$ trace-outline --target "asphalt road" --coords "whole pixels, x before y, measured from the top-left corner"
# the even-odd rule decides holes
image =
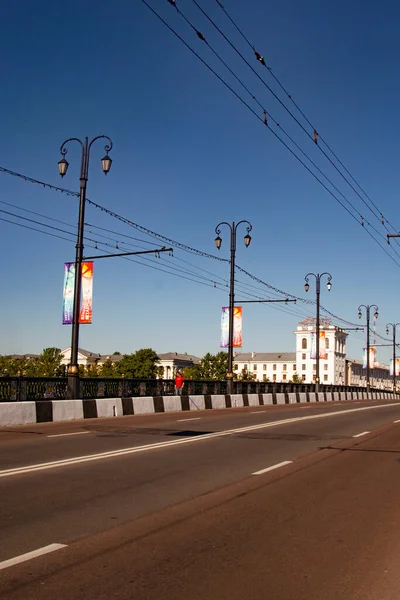
[[[400,403],[380,401],[278,406],[189,413],[176,413],[7,428],[0,429],[0,479],[1,493],[0,598],[54,598],[56,587],[59,598],[283,598],[374,598],[356,595],[385,556],[383,573],[395,589],[393,549],[400,550],[395,534],[395,523],[400,524],[395,498],[400,486]],[[5,562],[53,543],[68,546],[14,567]],[[400,586],[397,596],[377,594],[376,599],[400,597]],[[288,462],[273,471],[264,470]],[[339,595],[338,580],[343,589]]]

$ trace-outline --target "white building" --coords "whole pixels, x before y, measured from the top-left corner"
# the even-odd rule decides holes
[[[255,381],[266,381],[287,382],[292,381],[293,376],[296,372],[296,353],[259,353],[251,352],[249,353],[241,353],[234,356],[234,372],[240,379],[245,372],[255,377]]]
[[[346,373],[345,375],[346,342],[347,334],[340,328],[331,324],[331,319],[320,319],[320,328],[319,369],[320,383],[335,385],[344,385]],[[315,319],[309,317],[304,321],[300,322],[295,332],[296,338],[296,360],[298,367],[298,372],[302,380],[309,383],[315,382],[316,376],[316,362],[315,357],[316,347],[316,328]]]
[[[78,365],[89,366],[97,364],[102,355],[90,352],[84,349],[78,348]],[[62,359],[61,360],[61,365],[69,365],[71,358],[71,347],[68,347],[61,352]]]
[[[314,318],[309,318],[299,323],[295,332],[296,340],[296,352],[266,353],[258,352],[239,353],[234,356],[234,372],[240,380],[243,372],[255,376],[255,381],[287,382],[296,381],[302,381],[306,383],[314,383],[316,378],[316,323]],[[320,383],[328,385],[344,385],[366,387],[366,371],[361,361],[346,358],[346,345],[347,333],[341,328],[331,324],[331,320],[322,318],[320,322],[320,373]],[[370,370],[370,386],[377,389],[392,389],[393,385],[388,366],[376,362]]]
[[[195,365],[200,363],[201,359],[197,356],[185,354],[181,354],[174,352],[170,352],[163,354],[158,354],[158,358],[157,365],[163,368],[163,379],[173,379],[175,376],[177,371],[181,370],[187,367],[192,367]]]

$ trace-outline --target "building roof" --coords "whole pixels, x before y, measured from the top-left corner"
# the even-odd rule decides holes
[[[123,355],[121,354],[113,354],[109,355],[105,354],[107,355],[98,355],[99,359],[100,357],[100,362],[103,362],[107,360],[108,359],[112,361],[113,363],[115,362],[119,362],[123,357]]]
[[[87,358],[92,357],[96,358],[100,358],[102,356],[101,355],[97,353],[93,353],[84,349],[80,348],[78,348],[78,353]],[[62,354],[66,353],[64,352],[69,352],[71,351],[71,347],[68,347],[62,351]]]
[[[171,360],[192,362],[196,364],[200,363],[201,359],[201,358],[198,357],[193,355],[190,355],[186,353],[182,354],[174,352],[170,352],[166,353],[159,353],[158,356],[159,360]]]
[[[234,361],[239,362],[296,362],[296,352],[273,352],[269,353],[261,352],[260,353],[254,352],[250,352],[246,353],[240,353],[234,356]]]
[[[38,354],[13,354],[11,355],[7,355],[10,356],[13,360],[24,358],[29,359],[27,360],[34,358],[39,358],[40,355]]]

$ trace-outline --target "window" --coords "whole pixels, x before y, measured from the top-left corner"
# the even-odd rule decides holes
[[[313,371],[316,371],[316,364],[313,364]]]
[[[234,364],[234,370],[238,370],[238,364]]]
[[[293,371],[296,371],[296,364],[293,364]]]
[[[326,373],[324,376],[324,381],[328,381],[328,376]]]
[[[267,377],[264,373],[263,375],[263,381],[266,382],[267,381]]]
[[[307,340],[308,339],[304,338],[302,340],[302,349],[307,349]]]
[[[316,376],[314,373],[313,378],[314,383],[316,380]]]
[[[283,371],[286,371],[287,369],[287,365],[285,364],[283,364]]]
[[[305,381],[306,380],[306,376],[304,373],[302,376],[302,381]]]
[[[302,364],[302,370],[305,371],[306,369],[306,365],[304,364]]]
[[[327,371],[328,369],[328,364],[324,364],[324,370]]]
[[[265,364],[263,364],[263,370],[266,371],[267,369],[267,365]]]
[[[328,349],[329,349],[329,338],[325,337],[325,348]]]
[[[253,371],[256,371],[257,369],[257,365],[255,364],[253,364]]]
[[[273,381],[276,381],[277,377],[275,373],[273,376]]]
[[[273,370],[276,370],[276,364],[273,364]]]
[[[283,381],[286,381],[287,377],[286,374],[283,374]]]
[[[305,360],[306,358],[306,353],[302,353],[302,359]]]

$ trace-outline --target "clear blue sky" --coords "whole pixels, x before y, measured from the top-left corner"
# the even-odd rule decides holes
[[[178,6],[259,100],[376,230],[361,226],[305,170],[266,128],[227,90],[139,0],[129,2],[77,1],[56,5],[48,0],[34,6],[24,0],[17,5],[5,4],[0,24],[1,74],[1,115],[0,166],[68,189],[79,189],[79,146],[69,146],[70,169],[63,181],[58,176],[59,147],[66,138],[108,134],[114,142],[112,172],[105,178],[99,165],[105,149],[98,143],[92,152],[87,197],[158,233],[213,255],[216,223],[247,218],[253,225],[251,246],[246,250],[243,243],[244,228],[238,231],[237,263],[256,277],[288,293],[314,300],[315,281],[307,296],[303,289],[305,273],[329,271],[332,275],[332,292],[322,289],[321,304],[340,317],[356,323],[358,304],[378,304],[380,313],[376,331],[384,335],[386,323],[400,321],[399,305],[400,245],[385,243],[386,230],[267,90],[213,28],[190,0],[178,0]],[[323,3],[314,0],[285,2],[224,0],[227,9],[310,120],[395,229],[400,229],[399,186],[400,83],[398,74],[400,6],[394,0]],[[229,278],[229,265],[176,250],[173,257],[163,256],[149,267],[118,258],[95,262],[93,324],[81,327],[80,346],[94,352],[132,352],[145,346],[160,352],[175,351],[200,355],[219,351],[221,307],[228,303],[228,288],[220,289],[211,282]],[[71,327],[61,325],[63,262],[74,260],[75,242],[50,237],[0,220],[0,244],[2,292],[0,296],[0,353],[35,353],[48,346],[67,347],[70,343]],[[300,302],[295,305],[244,305],[243,351],[294,351],[296,323],[316,310]],[[0,209],[74,232],[78,215],[78,200],[0,172],[0,200],[69,223],[70,227],[0,204]],[[147,0],[263,118],[260,109],[166,0]],[[226,18],[215,0],[198,1],[312,135],[312,130]],[[86,219],[88,237],[113,244],[125,234],[153,243],[131,242],[147,248],[163,245],[88,205]],[[277,298],[268,289],[237,272],[237,299],[254,296]],[[353,333],[348,338],[348,356],[360,359],[365,334]],[[228,230],[224,229],[220,258],[229,258]],[[395,264],[366,232],[371,231],[399,264]],[[34,227],[40,227],[0,212],[0,217]],[[380,348],[377,357],[386,363],[391,349]],[[94,230],[93,225],[117,232]]]

